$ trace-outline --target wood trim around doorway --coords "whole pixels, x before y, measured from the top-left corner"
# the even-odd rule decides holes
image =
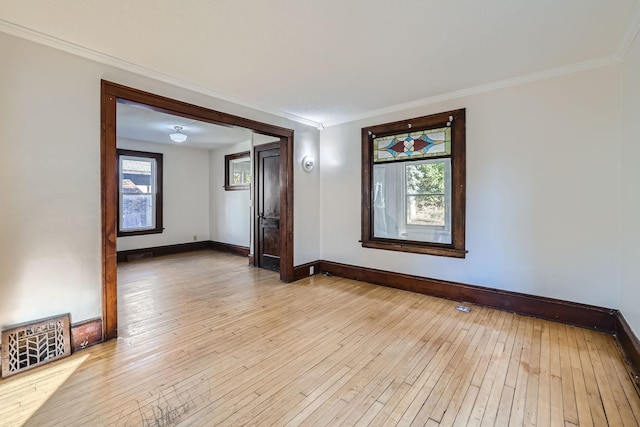
[[[289,282],[294,281],[293,256],[293,130],[267,124],[161,96],[107,81],[101,80],[101,191],[102,245],[102,268],[103,338],[107,340],[117,337],[117,258],[116,245],[117,199],[116,108],[117,102],[138,104],[142,104],[153,110],[174,115],[219,125],[243,127],[263,134],[280,138],[281,161],[280,174],[283,190],[281,194],[281,223],[285,228],[281,242],[281,260],[280,281]]]

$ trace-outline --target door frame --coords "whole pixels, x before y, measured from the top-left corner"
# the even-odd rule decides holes
[[[253,150],[252,154],[253,160],[253,188],[252,201],[253,199],[252,219],[254,226],[253,235],[254,237],[253,242],[252,253],[254,254],[253,261],[253,266],[257,267],[261,267],[260,263],[259,248],[259,241],[260,225],[258,219],[257,221],[259,207],[260,175],[259,176],[260,168],[258,158],[258,152],[270,150],[277,148],[282,141],[253,146]],[[283,238],[282,229],[282,213],[283,209],[281,204],[280,209],[280,237]],[[280,191],[281,191],[280,198],[282,203],[282,195],[283,189],[281,184]],[[280,266],[282,269],[282,256],[280,259]],[[282,156],[279,160],[282,161]]]
[[[102,303],[103,337],[104,341],[117,337],[117,249],[116,244],[118,207],[118,179],[116,145],[116,106],[118,100],[126,103],[143,104],[152,110],[219,125],[243,127],[263,134],[280,138],[281,226],[281,241],[280,280],[287,282],[293,281],[293,154],[294,130],[264,123],[225,113],[158,95],[101,79],[101,211],[102,233]]]

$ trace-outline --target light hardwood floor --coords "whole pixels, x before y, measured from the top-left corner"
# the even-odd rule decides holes
[[[88,349],[44,367],[0,382],[0,425],[58,426],[283,425],[554,426],[639,426],[640,400],[612,337],[592,331],[472,305],[471,313],[456,312],[454,302],[334,277],[315,276],[292,284],[280,284],[276,273],[248,267],[244,258],[208,251],[122,264],[118,267],[119,281],[120,338]]]

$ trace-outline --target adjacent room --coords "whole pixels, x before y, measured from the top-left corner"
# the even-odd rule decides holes
[[[250,239],[250,195],[247,187],[242,191],[226,192],[224,186],[224,155],[238,153],[248,153],[253,144],[253,134],[247,130],[227,128],[154,111],[139,105],[117,103],[117,147],[119,157],[125,156],[119,164],[122,187],[120,194],[131,205],[130,212],[118,215],[125,220],[119,225],[117,247],[120,252],[185,243],[213,240],[242,247],[248,254]],[[156,223],[154,207],[162,210],[160,224]],[[158,179],[162,180],[160,192],[153,190],[151,183],[158,185]],[[157,204],[149,201],[152,192],[159,199]],[[161,160],[149,161],[151,156],[162,154]],[[188,131],[189,135],[183,142],[175,134],[186,135]],[[143,204],[142,210],[133,206]],[[136,256],[128,251],[126,257]],[[137,257],[144,257],[145,253],[138,253]],[[121,210],[126,208],[120,203]]]
[[[13,0],[0,2],[0,187],[4,199],[0,213],[0,426],[374,425],[459,426],[640,426],[640,227],[639,169],[635,164],[640,117],[640,1],[470,1],[270,2],[95,2],[33,3]]]

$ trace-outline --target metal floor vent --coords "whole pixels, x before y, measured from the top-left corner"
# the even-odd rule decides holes
[[[2,332],[2,379],[10,376],[70,355],[70,321],[69,314],[58,316],[18,325]]]

